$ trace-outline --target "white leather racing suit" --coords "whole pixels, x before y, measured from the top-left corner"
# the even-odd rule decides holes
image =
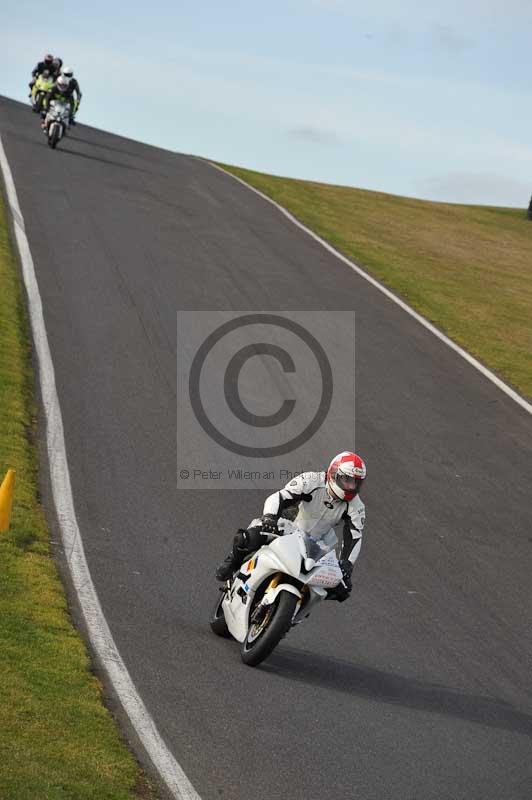
[[[349,560],[354,565],[361,549],[362,535],[365,520],[365,506],[357,494],[351,501],[332,500],[326,489],[326,472],[307,472],[301,474],[289,482],[284,488],[268,497],[265,502],[263,513],[278,517],[289,516],[291,508],[298,507],[296,518],[290,515],[302,530],[316,539],[324,538],[341,520],[344,524],[343,537],[343,544],[340,558]]]

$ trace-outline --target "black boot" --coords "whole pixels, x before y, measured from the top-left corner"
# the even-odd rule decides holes
[[[235,557],[235,555],[232,550],[218,567],[215,574],[217,580],[224,582],[231,579],[234,573],[237,569],[239,565],[238,561]]]
[[[232,548],[230,552],[216,570],[216,578],[220,581],[230,580],[233,575],[251,553],[256,551],[261,545],[260,538],[260,528],[251,528],[249,529],[239,529],[234,538]]]

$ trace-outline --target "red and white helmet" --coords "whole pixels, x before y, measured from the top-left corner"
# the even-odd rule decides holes
[[[359,493],[363,482],[366,476],[366,466],[362,458],[353,452],[346,451],[337,455],[331,462],[326,474],[327,488],[331,496],[338,500],[349,502]]]

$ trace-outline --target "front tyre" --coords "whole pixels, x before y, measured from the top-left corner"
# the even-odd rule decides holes
[[[222,591],[216,603],[210,619],[210,625],[212,630],[215,634],[224,638],[231,638],[225,619],[222,607],[222,604],[226,595],[226,591]]]
[[[242,661],[249,666],[256,666],[269,656],[288,631],[297,606],[298,598],[293,594],[287,591],[281,591],[273,603],[268,609],[263,619],[258,622],[253,622],[252,618],[253,614],[250,615],[250,625],[241,650]]]
[[[58,142],[60,138],[60,126],[56,123],[52,123],[51,128],[49,132],[48,139],[48,143],[51,148],[55,149]]]

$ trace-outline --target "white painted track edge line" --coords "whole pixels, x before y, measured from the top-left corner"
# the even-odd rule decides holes
[[[105,670],[117,696],[135,731],[159,775],[175,800],[200,800],[199,796],[162,739],[153,720],[138,693],[117,648],[102,610],[88,567],[75,512],[66,452],[62,419],[55,381],[55,375],[44,320],[42,304],[32,258],[12,174],[0,135],[0,163],[13,222],[27,296],[30,320],[39,369],[39,377],[46,424],[46,440],[53,497],[69,570],[91,643]]]
[[[526,411],[532,415],[532,405],[501,379],[470,354],[457,344],[410,306],[354,262],[348,258],[298,220],[295,216],[274,200],[239,177],[226,170],[217,164],[207,159],[200,159],[244,186],[275,207],[294,224],[381,292],[393,302],[399,306],[434,335],[457,353]]]

